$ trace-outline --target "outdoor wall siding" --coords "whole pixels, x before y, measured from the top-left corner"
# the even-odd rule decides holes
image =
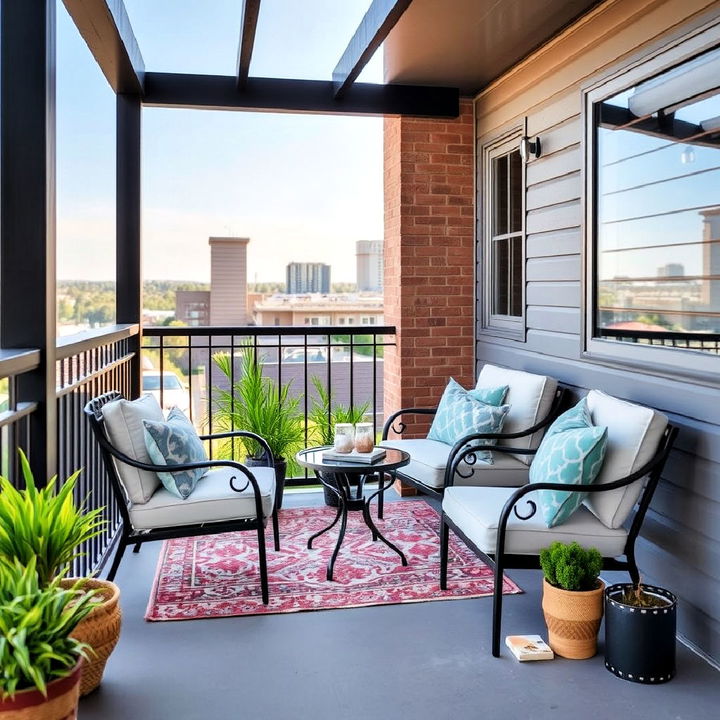
[[[720,393],[717,389],[620,368],[600,365],[581,359],[582,267],[582,214],[581,85],[594,78],[601,78],[627,61],[635,61],[720,14],[720,3],[703,0],[613,0],[603,4],[509,72],[475,98],[477,153],[489,137],[511,123],[527,119],[528,134],[542,138],[543,156],[527,165],[526,224],[527,337],[524,343],[490,336],[477,326],[476,371],[486,362],[553,375],[573,390],[577,398],[593,387],[629,400],[658,408],[680,427],[679,442],[668,463],[638,543],[638,561],[645,580],[665,586],[680,596],[679,632],[714,658],[720,658]]]
[[[451,121],[404,118],[386,118],[384,132],[385,224],[385,322],[396,327],[396,348],[387,348],[385,359],[385,409],[388,414],[403,407],[435,407],[450,375],[462,383],[472,384],[474,338],[473,315],[474,284],[472,263],[474,250],[473,109],[471,100],[462,100],[460,118]]]

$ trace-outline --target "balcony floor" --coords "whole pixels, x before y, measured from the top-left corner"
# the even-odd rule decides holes
[[[720,704],[720,673],[678,643],[678,676],[666,685],[649,687],[619,680],[605,670],[601,653],[587,661],[564,660],[519,664],[504,650],[500,660],[489,655],[492,599],[486,598],[277,615],[177,622],[148,623],[143,620],[160,544],[146,544],[139,555],[127,554],[118,574],[124,616],[121,639],[108,664],[101,688],[81,702],[80,717],[84,720],[117,720],[136,717],[145,720],[194,720],[242,718],[326,720],[487,717],[577,719],[579,710],[588,717],[685,718],[714,717]],[[509,571],[526,593],[505,598],[503,633],[545,633],[540,604],[540,571]],[[323,502],[321,493],[286,495],[286,506],[305,506]],[[625,574],[607,573],[607,580],[626,579]]]

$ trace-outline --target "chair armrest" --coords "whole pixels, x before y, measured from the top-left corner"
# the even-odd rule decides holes
[[[238,462],[230,460],[210,460],[170,465],[157,465],[136,460],[116,449],[102,433],[98,433],[97,438],[101,446],[115,459],[130,466],[152,472],[173,472],[185,470],[219,467],[228,467],[236,470],[247,478],[246,484],[240,488],[235,486],[235,477],[230,477],[230,488],[236,492],[243,492],[250,484],[253,488],[257,517],[262,519],[262,499],[256,477],[247,467]]]
[[[198,436],[202,440],[209,440],[224,439],[238,437],[244,437],[252,439],[263,447],[263,457],[267,462],[268,467],[274,467],[274,456],[266,440],[261,436],[250,431],[242,430],[235,430],[226,432],[202,435]]]
[[[457,467],[464,458],[473,459],[473,452],[468,447],[470,443],[482,440],[508,440],[517,439],[531,435],[549,425],[556,419],[562,406],[567,391],[563,388],[558,388],[548,414],[539,422],[523,430],[512,433],[474,433],[464,436],[454,444],[448,459],[448,463],[446,467],[446,481],[445,486],[451,485],[455,473],[449,473],[450,468],[454,463],[457,472]],[[536,450],[500,447],[494,446],[476,446],[473,450],[490,450],[515,454],[534,454]],[[465,461],[471,465],[475,462]]]
[[[526,495],[536,490],[559,490],[567,492],[584,492],[588,493],[607,492],[627,486],[649,475],[648,486],[639,503],[639,509],[633,521],[630,534],[637,535],[666,460],[677,434],[677,428],[668,425],[656,453],[647,463],[631,474],[612,482],[600,485],[569,485],[561,483],[541,482],[529,484],[517,489],[508,499],[501,512],[498,527],[496,557],[502,556],[504,550],[506,529],[511,511],[521,520],[527,520],[534,516],[537,510],[537,504],[531,500],[526,501],[531,511],[526,516],[518,513],[516,507],[517,502]]]
[[[390,430],[400,435],[405,431],[407,427],[405,423],[401,421],[397,426],[393,426],[395,420],[399,417],[405,414],[424,415],[435,415],[437,411],[437,408],[405,408],[397,411],[388,417],[384,425],[382,433],[382,440],[386,440]]]
[[[523,448],[516,448],[486,444],[459,446],[456,444],[451,452],[445,471],[444,487],[453,487],[455,475],[466,478],[471,476],[472,472],[467,475],[463,475],[459,470],[460,463],[464,460],[469,465],[475,465],[477,461],[477,452],[485,450],[509,454],[534,455],[538,450]]]

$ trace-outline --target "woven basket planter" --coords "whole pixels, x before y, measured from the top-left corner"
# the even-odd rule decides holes
[[[102,601],[74,629],[71,636],[88,645],[92,648],[83,667],[80,691],[80,695],[86,695],[98,687],[101,681],[107,660],[117,643],[121,626],[121,612],[119,604],[120,592],[118,586],[111,582],[89,578],[84,581],[83,587],[89,590],[98,590]],[[77,579],[67,579],[62,581],[63,587],[72,587]]]
[[[597,637],[603,614],[603,601],[604,583],[600,580],[596,589],[589,591],[569,591],[553,586],[543,579],[543,595],[542,606],[549,635],[548,643],[557,655],[571,659],[585,659],[594,656],[597,651]]]
[[[0,699],[0,720],[75,720],[77,716],[77,710],[79,695],[82,664],[82,659],[75,666],[67,676],[54,680],[47,685],[47,698],[37,689],[28,689],[17,692],[14,698]]]

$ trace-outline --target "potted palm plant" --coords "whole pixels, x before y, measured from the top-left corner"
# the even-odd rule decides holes
[[[614,584],[605,590],[605,664],[607,669],[622,679],[645,684],[657,684],[671,680],[675,674],[677,597],[668,590],[638,582],[637,586],[630,583]]]
[[[548,630],[548,643],[556,654],[571,659],[585,659],[595,655],[597,648],[597,637],[603,613],[603,597],[604,583],[598,578],[602,567],[602,557],[596,548],[583,548],[576,542],[567,543],[555,542],[540,552],[540,563],[544,574],[542,606]]]
[[[31,557],[26,567],[18,561],[0,560],[0,684],[0,719],[17,720],[67,720],[76,716],[79,693],[82,661],[90,651],[88,647],[71,635],[72,631],[93,609],[96,603],[95,591],[88,592],[80,588],[80,581],[69,587],[64,587],[60,574],[45,585],[40,582],[35,558]]]
[[[292,474],[299,469],[295,466],[294,455],[302,446],[305,434],[303,419],[298,409],[300,399],[290,395],[290,382],[279,385],[263,374],[263,363],[249,345],[240,350],[240,367],[234,371],[234,357],[227,353],[218,353],[212,358],[215,364],[228,381],[229,389],[215,388],[215,407],[213,415],[214,427],[221,431],[242,430],[250,431],[265,439],[273,455],[276,477],[276,507],[281,508],[285,479],[289,468]],[[244,460],[235,456],[239,449],[245,456],[244,461],[249,466],[266,464],[265,451],[257,442],[249,438],[241,438],[239,443],[229,441],[218,451],[221,457]]]
[[[334,439],[334,428],[336,424],[341,423],[355,424],[363,421],[371,403],[367,402],[357,407],[344,405],[338,403],[332,404],[329,390],[317,376],[313,376],[312,381],[317,397],[313,398],[312,407],[308,415],[310,435],[312,442],[318,445],[333,445]],[[338,502],[337,496],[323,485],[326,506],[337,507]],[[329,484],[334,485],[334,481],[332,477],[325,478]]]
[[[73,560],[81,555],[79,548],[102,531],[106,523],[102,518],[102,509],[90,510],[75,503],[74,493],[80,470],[64,481],[59,489],[56,476],[43,487],[38,489],[25,454],[19,450],[20,461],[25,487],[18,491],[7,478],[0,477],[0,558],[26,566],[33,562],[40,586],[48,586],[71,568]],[[61,579],[60,585],[70,589],[78,583],[96,599],[91,613],[73,630],[73,636],[93,649],[83,670],[81,693],[86,695],[100,684],[106,662],[119,638],[121,618],[118,586],[112,582],[91,578],[84,578],[79,581],[72,579]]]

